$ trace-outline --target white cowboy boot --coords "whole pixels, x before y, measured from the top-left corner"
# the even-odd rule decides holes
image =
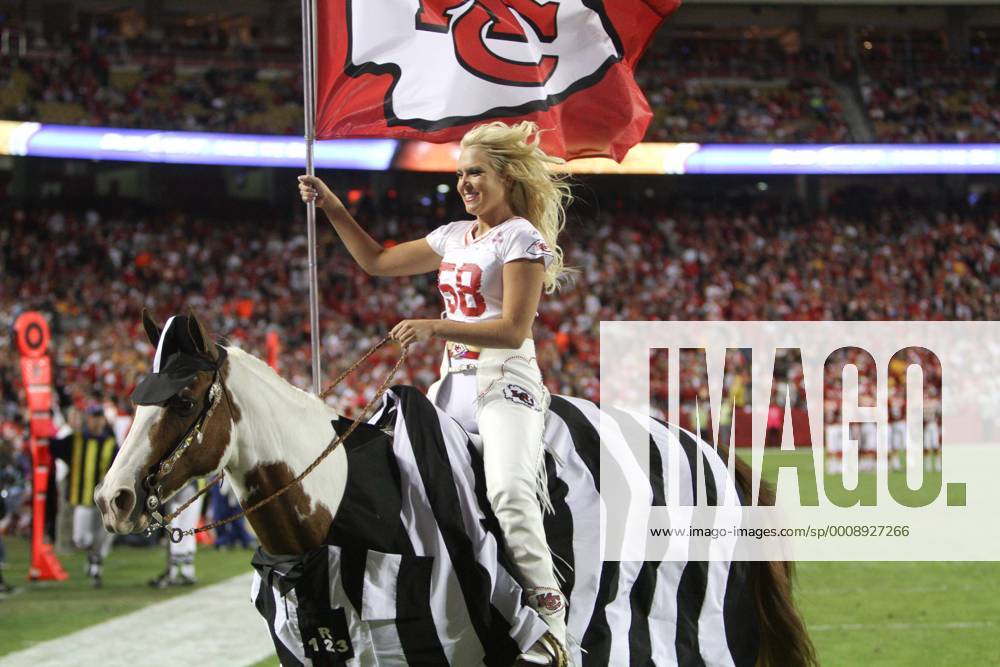
[[[527,591],[528,604],[535,610],[549,627],[549,631],[527,651],[519,656],[519,661],[526,664],[549,665],[555,667],[568,667],[570,663],[566,640],[566,626],[565,619],[566,603],[565,598],[558,589],[546,588],[534,588]]]

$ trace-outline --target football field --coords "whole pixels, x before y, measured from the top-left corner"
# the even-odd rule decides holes
[[[1000,665],[1000,563],[950,562],[805,562],[797,565],[796,595],[823,666],[903,666],[944,664],[958,666]],[[116,547],[107,563],[104,588],[95,591],[83,575],[83,557],[76,553],[59,556],[72,578],[66,583],[27,584],[24,579],[29,557],[26,540],[7,537],[8,580],[19,587],[16,593],[0,598],[0,657],[0,666],[19,663],[18,652],[134,612],[169,599],[202,591],[207,587],[250,572],[250,551],[199,550],[197,562],[199,585],[193,588],[156,590],[146,586],[146,580],[163,570],[164,549]],[[266,639],[266,628],[253,609],[247,591],[233,595],[230,603],[239,614],[240,623],[227,625],[236,640],[244,638]],[[148,651],[144,667],[157,666],[157,630],[155,624],[141,637],[119,637],[109,640],[108,653],[142,642]],[[218,637],[199,636],[195,622],[186,641],[193,663]],[[191,622],[165,610],[155,616],[160,624]],[[278,665],[277,660],[265,653],[245,664]],[[67,654],[65,665],[84,665],[73,654]],[[195,621],[202,607],[194,604]]]

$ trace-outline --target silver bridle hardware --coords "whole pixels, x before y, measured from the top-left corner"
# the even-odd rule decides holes
[[[208,393],[209,405],[176,447],[159,465],[156,471],[149,474],[143,482],[148,494],[146,499],[145,506],[151,520],[145,531],[147,537],[160,528],[167,529],[172,542],[179,543],[184,536],[184,531],[177,528],[171,528],[160,510],[163,504],[162,495],[157,479],[170,473],[184,453],[195,443],[201,444],[204,438],[203,429],[205,423],[211,418],[220,402],[223,390],[218,372]]]

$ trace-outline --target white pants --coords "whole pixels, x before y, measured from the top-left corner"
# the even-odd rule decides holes
[[[542,440],[545,413],[549,403],[549,393],[543,383],[536,361],[533,341],[527,338],[519,349],[482,349],[478,361],[451,360],[446,350],[441,369],[441,378],[429,388],[428,398],[455,419],[468,431],[482,436],[487,495],[506,539],[508,553],[516,567],[523,586],[527,589],[540,588],[559,589],[544,531],[540,498],[547,504],[547,498]]]
[[[940,430],[938,426],[938,422],[934,419],[931,419],[924,424],[924,446],[925,450],[937,451],[941,448]]]
[[[877,451],[877,426],[873,423],[863,423],[861,426],[859,448],[861,452],[869,453],[873,453]]]
[[[826,435],[827,433],[826,446],[827,452],[833,454],[840,454],[843,450],[843,426],[838,422],[827,426]]]
[[[172,575],[176,570],[190,577],[194,577],[194,561],[197,545],[196,537],[192,534],[184,536],[178,544],[168,539],[168,565]],[[203,497],[197,500],[176,517],[172,523],[172,527],[187,531],[195,528],[201,513]],[[191,482],[183,487],[169,502],[167,506],[168,512],[173,512],[195,495],[198,488],[196,482]]]
[[[906,421],[899,421],[889,423],[889,451],[893,452],[906,451]]]
[[[100,561],[104,560],[110,552],[114,536],[105,530],[99,509],[93,505],[88,506],[78,505],[73,507],[73,543],[79,549],[87,551],[89,556]]]

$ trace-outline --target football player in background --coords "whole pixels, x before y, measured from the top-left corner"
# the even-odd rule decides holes
[[[118,444],[104,413],[104,408],[96,401],[85,407],[82,423],[78,412],[72,411],[67,425],[62,428],[50,445],[52,455],[64,461],[69,467],[69,502],[73,508],[73,543],[75,547],[87,551],[87,563],[84,573],[91,578],[94,588],[102,585],[103,565],[112,547],[113,535],[105,530],[100,512],[94,502],[94,488],[102,482],[118,451]]]

